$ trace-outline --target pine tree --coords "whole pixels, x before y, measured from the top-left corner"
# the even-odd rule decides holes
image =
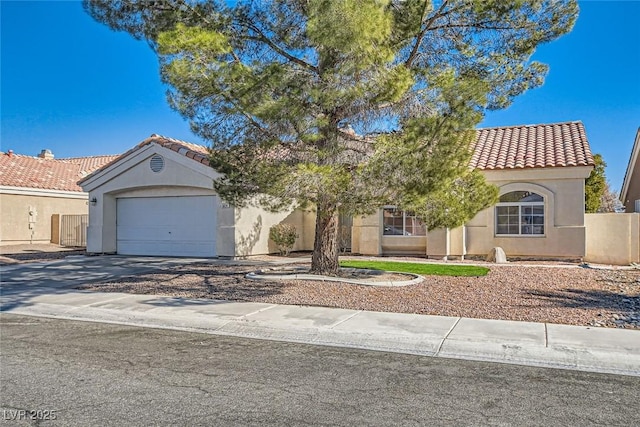
[[[225,2],[186,0],[85,0],[84,7],[96,20],[149,42],[160,58],[162,80],[169,85],[169,104],[189,121],[194,132],[212,143],[211,165],[224,175],[214,185],[221,197],[238,206],[255,201],[275,209],[294,204],[314,205],[317,215],[312,271],[334,274],[338,268],[338,214],[365,214],[391,203],[401,206],[423,201],[433,192],[455,186],[455,180],[466,174],[469,157],[469,135],[487,110],[507,107],[518,94],[542,84],[548,66],[529,59],[537,46],[555,39],[571,30],[579,11],[575,0],[520,0],[511,2],[487,0],[290,0]],[[480,194],[490,194],[482,180],[472,179]]]

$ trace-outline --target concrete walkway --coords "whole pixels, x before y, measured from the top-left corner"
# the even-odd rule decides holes
[[[362,311],[341,309],[236,302],[75,290],[71,288],[84,282],[109,279],[120,274],[131,274],[155,267],[187,263],[198,260],[154,259],[126,259],[112,258],[106,266],[104,259],[98,260],[56,262],[39,265],[29,264],[20,268],[2,269],[1,311],[16,314],[181,330],[223,335],[414,354],[429,356],[487,361],[640,376],[640,331],[537,323]]]

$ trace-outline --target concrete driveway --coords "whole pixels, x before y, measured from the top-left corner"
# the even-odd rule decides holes
[[[199,262],[217,262],[217,260],[190,258],[147,257],[114,256],[71,256],[61,260],[45,262],[18,264],[0,267],[1,306],[3,311],[25,304],[33,297],[44,295],[64,294],[81,285],[89,283],[97,283],[115,280],[119,278],[134,276],[149,272],[169,269],[175,266]]]
[[[110,255],[108,256],[70,256],[62,260],[46,262],[19,264],[0,267],[2,285],[11,288],[15,286],[42,287],[73,287],[90,282],[94,283],[147,272],[168,269],[174,266],[202,262],[220,262],[212,259],[192,258],[147,257]]]

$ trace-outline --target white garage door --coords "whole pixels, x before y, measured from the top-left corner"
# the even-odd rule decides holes
[[[187,197],[169,197],[123,198],[117,199],[117,250],[118,254],[133,255],[182,256],[196,256],[209,257],[216,256],[216,209],[215,196],[189,196]]]

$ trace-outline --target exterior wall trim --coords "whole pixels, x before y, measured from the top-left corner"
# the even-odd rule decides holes
[[[31,196],[64,198],[83,199],[88,199],[89,194],[85,192],[68,191],[60,190],[41,189],[22,187],[0,186],[0,194],[7,194]]]
[[[140,148],[128,154],[127,156],[119,158],[116,162],[111,164],[94,176],[80,183],[84,191],[92,192],[118,176],[123,174],[143,161],[154,154],[158,154],[164,157],[193,170],[195,172],[209,177],[213,179],[219,176],[218,172],[209,166],[204,165],[174,151],[155,143],[151,143]]]
[[[635,171],[635,166],[637,159],[640,154],[640,128],[638,128],[634,142],[629,162],[626,171],[621,190],[619,195],[619,199],[622,203],[626,205],[626,201],[628,198],[628,194],[631,181],[633,175]]]

